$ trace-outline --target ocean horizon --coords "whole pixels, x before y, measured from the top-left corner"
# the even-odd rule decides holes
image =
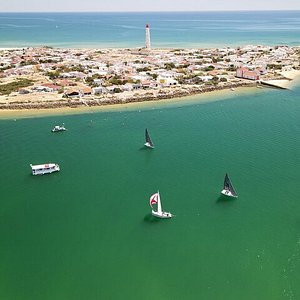
[[[234,47],[253,44],[300,46],[300,11],[208,11],[206,12],[103,12],[41,13],[0,13],[0,47],[29,47],[48,46],[65,48],[128,48],[143,47],[145,43],[145,24],[150,24],[152,48],[174,48],[221,47],[230,46]]]

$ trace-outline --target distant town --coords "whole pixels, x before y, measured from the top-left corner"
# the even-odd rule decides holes
[[[234,89],[240,86],[254,86],[262,82],[277,79],[284,79],[282,71],[299,70],[300,54],[300,47],[276,46],[246,46],[234,48],[227,47],[215,49],[151,49],[146,39],[146,47],[134,49],[65,49],[45,47],[14,49],[0,49],[0,109],[41,108],[92,106],[162,99],[186,96],[221,89]]]

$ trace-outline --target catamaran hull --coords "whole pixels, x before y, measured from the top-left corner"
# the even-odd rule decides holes
[[[232,194],[231,192],[225,189],[221,191],[222,194],[228,197],[238,198],[237,197],[237,196]]]
[[[152,215],[156,217],[164,219],[167,218],[172,218],[173,216],[171,213],[167,212],[158,213],[154,211],[152,211]]]

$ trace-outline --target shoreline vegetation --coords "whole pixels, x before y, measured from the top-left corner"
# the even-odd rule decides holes
[[[276,46],[246,46],[242,48],[205,49],[60,49],[48,47],[19,49],[0,49],[0,116],[7,112],[28,110],[37,112],[41,110],[71,109],[75,111],[84,107],[105,107],[109,105],[120,105],[185,97],[217,91],[232,90],[242,87],[256,87],[271,86],[285,89],[290,87],[296,77],[300,76],[300,47]]]

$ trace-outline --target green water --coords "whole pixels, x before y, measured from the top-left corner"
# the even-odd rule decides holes
[[[0,121],[1,186],[0,225],[0,299],[10,300],[121,299],[203,299],[207,300],[300,299],[300,117],[300,90],[297,86],[293,91],[267,90],[243,96],[232,93],[231,99],[201,104],[196,102],[184,105],[156,106],[134,111],[102,112],[89,114]],[[159,189],[165,210],[175,213],[175,218],[167,220],[152,219],[148,197]],[[61,172],[43,176],[32,176],[29,163],[38,164],[46,162],[60,163]],[[227,171],[240,197],[234,200],[224,200],[219,194]],[[144,149],[144,130],[147,126],[156,147],[153,151]],[[68,128],[67,132],[52,134],[49,129],[61,122]]]

